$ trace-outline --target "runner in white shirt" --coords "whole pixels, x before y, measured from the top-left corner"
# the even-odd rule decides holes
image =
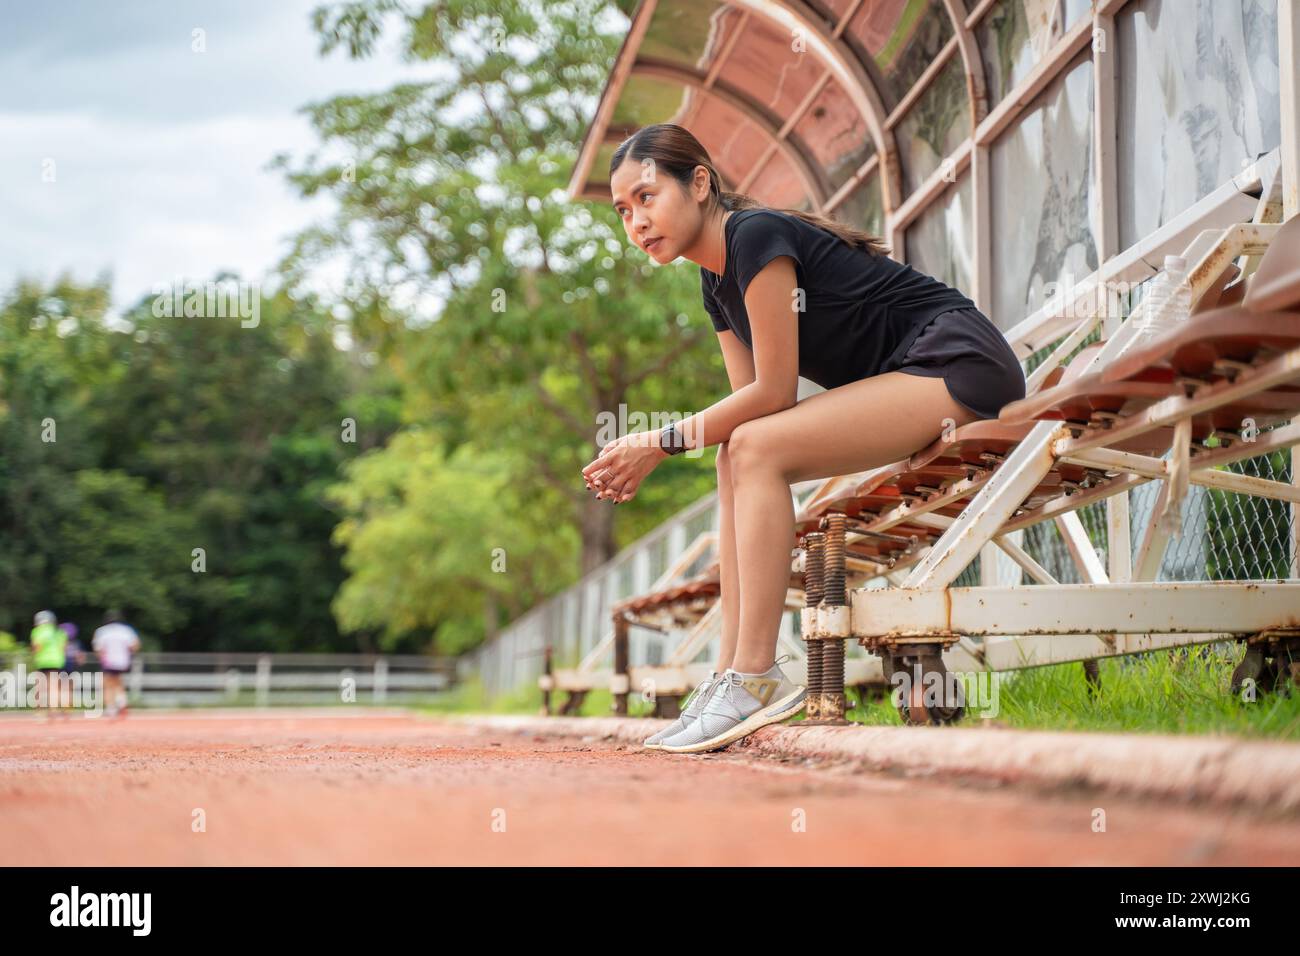
[[[104,691],[109,717],[119,713],[124,717],[127,711],[127,701],[123,685],[123,675],[130,670],[132,654],[140,649],[141,643],[137,632],[122,620],[120,612],[110,611],[104,616],[105,624],[95,631],[92,644],[99,657],[105,685]]]

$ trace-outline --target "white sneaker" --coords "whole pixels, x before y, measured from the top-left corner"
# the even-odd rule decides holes
[[[687,707],[672,724],[646,739],[642,744],[649,749],[658,749],[662,741],[683,731],[699,717],[711,692],[718,682],[719,676],[715,670],[709,676],[699,683],[691,693]]]
[[[679,753],[702,752],[721,748],[764,726],[785,720],[802,710],[806,701],[806,688],[792,683],[780,669],[778,661],[765,675],[743,674],[728,668],[709,697],[700,716],[682,731],[663,740],[658,747],[666,752]]]

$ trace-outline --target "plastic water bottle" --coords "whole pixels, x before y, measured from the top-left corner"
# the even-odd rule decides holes
[[[1188,281],[1186,260],[1181,256],[1167,255],[1164,261],[1164,271],[1153,279],[1145,300],[1144,318],[1139,333],[1148,339],[1174,331],[1190,313],[1191,303],[1191,289]]]

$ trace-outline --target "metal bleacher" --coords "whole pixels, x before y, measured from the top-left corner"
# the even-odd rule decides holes
[[[1300,500],[1296,483],[1228,471],[1225,466],[1300,444],[1300,425],[1289,420],[1300,407],[1300,216],[1283,223],[1277,149],[1072,289],[1006,333],[1017,354],[1032,361],[1025,399],[1005,407],[998,419],[965,424],[903,461],[822,482],[798,510],[787,609],[799,608],[803,640],[786,642],[798,658],[786,670],[809,685],[808,721],[844,723],[846,686],[900,686],[893,701],[906,723],[946,723],[963,717],[967,703],[953,674],[1003,671],[1080,660],[1094,682],[1097,659],[1194,644],[1240,640],[1247,645],[1231,687],[1252,681],[1266,692],[1300,679],[1300,595],[1294,541],[1289,541],[1291,574],[1284,578],[1159,581],[1159,570],[1191,486],[1294,504]],[[657,714],[667,717],[710,666],[696,661],[717,631],[720,606],[716,564],[689,579],[665,573],[651,590],[615,604],[610,639],[590,654],[613,655],[610,671],[542,675],[542,690],[569,690],[569,713],[590,686],[610,686],[616,712],[627,713],[627,695],[648,690]],[[1193,314],[1172,332],[1153,337],[1139,334],[1144,304],[1121,316],[1121,289],[1151,278],[1165,253],[1181,253],[1191,266]],[[689,628],[666,662],[654,666],[627,658],[629,626]],[[1024,534],[1046,527],[1058,534],[1080,583],[1064,583],[1023,547]],[[1154,481],[1160,490],[1132,550],[1119,544],[1128,537],[1128,493]],[[1012,583],[953,586],[974,563],[1002,554],[1014,564]],[[1094,503],[1106,507],[1114,552],[1106,566],[1079,515]],[[850,642],[864,649],[858,658],[845,653]]]

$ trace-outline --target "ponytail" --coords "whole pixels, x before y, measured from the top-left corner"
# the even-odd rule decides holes
[[[829,217],[792,208],[783,208],[776,211],[796,217],[816,227],[831,233],[852,247],[865,250],[868,254],[887,256],[891,249],[879,238],[867,232],[850,226]],[[719,202],[725,210],[737,210],[753,208],[767,208],[748,195],[725,191],[719,191]]]

